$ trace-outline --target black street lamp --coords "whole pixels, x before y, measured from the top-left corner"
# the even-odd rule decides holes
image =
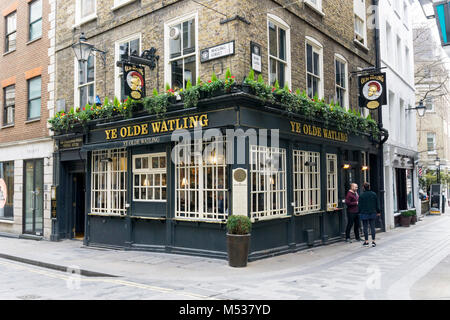
[[[418,106],[414,108],[409,108],[405,110],[417,110],[419,117],[423,117],[425,114],[426,110],[426,106],[423,105],[423,100],[420,101]]]
[[[88,43],[84,33],[81,33],[80,37],[78,42],[72,45],[72,48],[74,52],[76,58],[79,62],[84,63],[89,59],[93,52],[99,52],[101,55],[103,62],[104,65],[106,65],[106,52],[98,49],[93,45]]]
[[[438,157],[436,157],[435,163],[437,171],[437,184],[440,184],[440,158]]]

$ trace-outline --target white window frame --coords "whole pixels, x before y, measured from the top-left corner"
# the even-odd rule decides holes
[[[336,63],[337,61],[345,65],[344,82],[345,80],[345,88],[344,88],[340,86],[335,82],[335,90],[336,92],[338,87],[339,88],[343,90],[345,90],[344,97],[344,105],[341,105],[342,108],[345,108],[345,110],[349,110],[349,90],[348,67],[348,63],[346,59],[341,55],[339,54],[335,54],[335,60],[334,64],[335,70],[335,76],[336,74]],[[336,97],[335,96],[336,100],[335,102],[337,102],[338,98],[337,96],[337,92],[335,93]]]
[[[273,59],[277,61],[277,62],[281,62],[286,64],[285,71],[285,84],[286,82],[291,89],[291,60],[290,27],[288,24],[278,17],[272,14],[267,14],[267,29],[268,65],[268,78],[270,83],[270,60]],[[286,33],[286,62],[270,54],[270,47],[269,45],[270,41],[269,26],[269,22],[271,22],[279,28],[283,29]],[[279,50],[279,38],[277,33],[277,50]]]
[[[142,52],[142,33],[138,33],[126,37],[119,40],[115,42],[115,62],[119,61],[120,57],[120,44],[125,42],[129,42],[134,40],[139,39],[139,50],[138,54],[140,55]],[[117,97],[120,101],[121,97],[121,82],[120,77],[122,74],[122,68],[120,67],[115,66],[114,72],[115,80],[115,97]]]
[[[433,97],[427,97],[425,100],[425,107],[427,108],[426,110],[427,113],[433,113],[435,112],[435,108],[434,101]],[[428,106],[428,103],[430,103],[432,107],[430,110],[426,107]]]
[[[140,154],[133,155],[132,159],[133,163],[132,165],[133,183],[133,202],[167,202],[167,170],[168,165],[167,160],[167,154],[164,152],[160,153],[156,153]],[[160,199],[144,199],[136,198],[135,189],[141,189],[143,185],[136,186],[135,182],[136,176],[140,176],[142,175],[153,176],[151,181],[155,181],[154,177],[157,175],[161,175],[159,188],[160,190]],[[152,158],[160,158],[165,157],[165,168],[152,168]],[[136,159],[139,159],[147,158],[148,162],[148,168],[136,169]],[[166,198],[163,200],[162,191],[165,187],[166,191]],[[152,186],[147,186],[146,189],[156,189],[159,187],[154,185]],[[163,184],[162,176],[164,173],[166,176],[166,183]],[[141,195],[141,192],[138,193]]]
[[[322,0],[315,0],[317,2],[315,3],[314,4],[313,0],[305,0],[305,4],[307,5],[311,8],[318,12],[320,15],[324,16],[324,14],[322,8]]]
[[[169,83],[171,86],[172,80],[171,71],[171,67],[170,63],[175,60],[184,59],[189,58],[187,57],[195,56],[196,66],[196,72],[197,78],[199,75],[199,63],[200,65],[199,56],[199,32],[198,34],[199,25],[198,12],[194,12],[169,20],[164,23],[164,45],[165,51],[164,58],[165,64],[164,62],[165,83]],[[179,24],[191,19],[195,19],[195,49],[194,53],[179,56],[173,59],[170,58],[170,40],[169,36],[170,32],[170,28],[174,25]],[[183,80],[183,90],[185,85]],[[192,79],[195,81],[198,79]]]
[[[93,84],[94,86],[94,98],[95,100],[96,92],[96,57],[95,55],[93,56],[94,62],[94,81],[87,83],[84,84],[80,86],[79,83],[79,64],[78,60],[74,57],[74,106],[80,108],[84,107],[85,106],[80,106],[80,101],[79,88],[82,86],[87,86]]]
[[[75,0],[75,25],[72,27],[75,27],[93,20],[96,19],[97,19],[97,0],[93,0],[94,2],[94,13],[91,14],[85,17],[81,17],[81,1],[83,0]]]
[[[367,47],[367,24],[366,9],[366,5],[365,0],[354,0],[354,14],[353,18],[354,24],[354,37],[356,38],[353,40],[364,47]],[[356,21],[358,17],[362,21],[363,25],[363,34],[360,34],[356,29]],[[358,38],[357,40],[357,35],[362,38],[364,42],[361,42]]]
[[[335,210],[338,206],[338,183],[337,160],[337,154],[330,154],[326,153],[327,173],[327,211],[331,211]],[[334,172],[330,172],[330,160],[334,161]]]
[[[436,133],[434,132],[427,132],[427,150],[428,154],[435,154],[436,152]],[[434,135],[432,136],[433,140],[433,150],[429,150],[429,145],[428,143],[429,135]]]
[[[314,152],[299,150],[293,150],[293,180],[294,202],[295,203],[294,210],[294,214],[301,215],[309,214],[320,211],[321,207],[321,187],[320,164],[320,152]],[[317,164],[314,166],[307,166],[305,162],[313,162]],[[301,182],[303,182],[303,188],[301,188]]]
[[[137,0],[114,0],[114,3],[112,8],[110,9],[113,11],[125,6],[136,1]]]
[[[287,216],[287,204],[286,165],[286,149],[282,148],[259,146],[253,144],[250,148],[250,161],[251,201],[251,221],[261,220],[259,221],[274,219]],[[272,168],[267,166],[267,160],[271,160],[273,154],[279,155],[279,158],[281,170],[272,170]],[[260,211],[258,199],[262,193],[264,200],[264,208]],[[256,197],[256,201],[258,208],[253,208],[253,197]],[[273,189],[274,183],[278,186],[281,184],[285,188]],[[254,187],[254,176],[258,183]],[[264,181],[264,185],[261,189],[260,181]],[[276,184],[273,178],[274,173],[276,176]],[[276,199],[275,204],[273,200],[274,195]],[[265,165],[261,169],[261,164]]]
[[[305,45],[305,60],[306,66],[305,64],[306,78],[306,87],[308,90],[308,74],[312,74],[310,75],[317,78],[317,76],[313,74],[308,72],[307,49],[307,45],[311,45],[313,50],[313,54],[315,52],[319,54],[319,74],[320,76],[318,90],[319,88],[318,97],[321,100],[324,96],[324,75],[323,52],[323,47],[321,43],[312,37],[306,36]]]
[[[213,142],[209,141],[194,140],[186,145],[178,145],[183,149],[183,153],[178,160],[175,166],[175,217],[179,220],[188,220],[214,222],[226,221],[228,217],[230,209],[228,203],[230,195],[229,188],[228,171],[228,167],[226,159],[226,142],[223,138]],[[213,185],[208,189],[207,169],[211,169],[211,172]],[[223,196],[223,213],[219,212],[218,200],[221,195]],[[208,194],[212,194],[211,198],[212,206],[212,212],[208,212],[208,203],[204,203],[208,201]],[[195,170],[194,179],[198,181],[191,188],[191,170]],[[222,185],[220,185],[219,171],[222,171],[223,176]],[[194,202],[194,210],[190,209],[190,202]],[[214,156],[208,155],[208,152],[215,152]],[[217,161],[218,157],[222,157],[222,161]],[[193,201],[191,201],[191,194],[194,194]],[[182,210],[182,204],[184,204],[184,210]]]
[[[370,176],[369,172],[370,168],[368,166],[368,153],[364,151],[362,153],[361,151],[362,158],[361,156],[362,161],[362,165],[368,167],[368,170],[364,170],[363,173],[363,182],[367,182],[370,183]]]
[[[92,152],[91,167],[91,213],[94,214],[117,215],[125,215],[127,212],[127,197],[128,153],[126,149],[122,148],[123,149],[117,149],[97,150]],[[101,171],[100,169],[101,159],[114,159],[114,155],[118,156],[117,168],[120,168],[121,163],[120,162],[121,157],[125,158],[124,170],[117,170],[113,171],[113,161],[105,161],[106,167],[106,171]],[[106,208],[95,208],[95,194],[97,193],[102,196],[106,197]],[[116,177],[119,188],[115,189],[112,188],[114,173]],[[105,188],[100,188],[100,181],[103,175],[105,183]],[[98,171],[95,171],[95,162],[99,160]],[[121,185],[120,174],[124,174],[123,185]],[[117,197],[116,201],[114,201],[113,197]],[[123,202],[119,200],[122,198]]]

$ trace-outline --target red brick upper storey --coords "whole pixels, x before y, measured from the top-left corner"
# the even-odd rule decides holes
[[[48,0],[0,0],[0,7],[0,120],[0,145],[16,141],[48,137],[47,121],[49,116],[47,102],[49,97],[48,90],[49,77],[48,73],[50,40],[48,35],[50,26],[49,19],[50,6]],[[30,114],[28,106],[30,102],[29,85],[30,80],[34,84],[38,83],[37,77],[41,77],[40,109],[35,107]],[[14,109],[14,116],[12,121],[11,107],[6,108],[5,91],[11,89],[13,85],[15,90]],[[34,106],[38,105],[39,94],[34,89],[31,97],[34,102]],[[16,25],[14,30],[14,23],[7,24],[8,17],[16,15]],[[39,30],[39,23],[42,23],[41,36],[38,31],[30,32],[31,25],[34,30]],[[36,1],[41,1],[42,13],[40,15],[39,5]],[[33,6],[33,15],[30,17],[31,6]],[[6,45],[10,38],[12,45]],[[14,46],[14,36],[16,41]]]

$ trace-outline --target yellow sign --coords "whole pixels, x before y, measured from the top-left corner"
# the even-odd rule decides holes
[[[120,138],[125,138],[149,135],[150,134],[158,134],[168,132],[172,132],[176,130],[183,129],[191,129],[197,127],[208,127],[208,117],[206,113],[202,115],[198,115],[167,120],[161,120],[143,124],[133,125],[110,129],[105,130],[106,140],[114,140]]]
[[[298,122],[290,121],[291,127],[291,131],[294,133],[303,134],[308,136],[312,136],[331,140],[344,142],[348,142],[348,134],[341,132],[324,128],[313,126],[315,125],[303,124]]]

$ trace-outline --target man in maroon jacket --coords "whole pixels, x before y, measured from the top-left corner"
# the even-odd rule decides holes
[[[351,243],[350,236],[350,231],[353,225],[354,225],[355,240],[360,241],[359,228],[360,224],[358,204],[359,195],[357,194],[358,186],[356,183],[352,183],[348,192],[345,199],[345,202],[347,206],[347,218],[346,237],[346,241]]]

